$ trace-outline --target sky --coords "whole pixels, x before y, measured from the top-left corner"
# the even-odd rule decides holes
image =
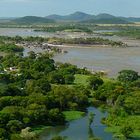
[[[0,0],[0,17],[12,17],[33,16],[46,16],[52,14],[66,15],[77,11],[85,12],[89,14],[93,14],[96,15],[100,13],[106,13],[111,14],[117,16],[122,16],[129,17],[131,16],[136,17],[140,17],[140,0]]]

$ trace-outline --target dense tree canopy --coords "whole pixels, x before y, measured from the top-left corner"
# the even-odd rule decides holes
[[[48,54],[43,54],[37,55],[33,52],[30,52],[28,57],[23,57],[19,55],[15,54],[10,54],[0,59],[1,64],[4,68],[2,74],[0,74],[0,137],[4,139],[6,138],[9,139],[17,138],[18,136],[14,134],[20,133],[23,128],[30,127],[38,125],[53,125],[62,124],[66,123],[64,115],[61,111],[68,110],[80,110],[85,109],[88,104],[88,96],[84,91],[77,88],[67,86],[64,84],[73,84],[75,79],[74,74],[83,72],[82,70],[70,64],[55,64],[54,60],[50,58]],[[4,73],[5,68],[7,70]]]
[[[132,70],[123,70],[119,72],[118,80],[124,82],[132,82],[138,80],[139,77],[138,72],[136,72]]]

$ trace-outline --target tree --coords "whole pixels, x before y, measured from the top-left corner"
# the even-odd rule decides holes
[[[36,86],[37,86],[42,90],[45,92],[47,92],[51,90],[51,86],[47,79],[43,78],[36,81]]]
[[[65,83],[65,79],[64,79],[63,75],[56,72],[52,72],[49,77],[49,81],[54,84],[64,84]]]
[[[140,88],[140,79],[137,80],[133,82],[132,82],[130,86],[138,88]]]
[[[91,112],[89,115],[89,128],[90,126],[93,122],[93,121],[95,114]]]
[[[126,124],[126,125],[123,126],[120,131],[124,136],[124,137],[129,138],[133,132],[133,131],[132,127]]]
[[[61,114],[63,113],[58,110],[60,109],[54,108],[56,109],[51,109],[49,112],[49,117],[51,121],[52,124],[55,125],[60,124],[64,124],[65,120],[65,118],[63,114]]]
[[[7,125],[8,130],[9,130],[11,131],[9,132],[16,133],[21,130],[21,129],[23,126],[22,122],[21,122],[17,120],[10,120]]]
[[[75,79],[74,75],[70,74],[64,76],[65,82],[65,84],[72,84],[73,83]]]
[[[123,70],[119,72],[119,75],[117,79],[122,82],[126,82],[124,83],[128,82],[132,82],[138,80],[139,77],[138,72],[136,72],[132,70]]]
[[[0,89],[0,95],[7,96],[14,96],[19,95],[17,96],[22,95],[23,95],[22,91],[16,86],[13,84],[9,84],[9,86],[8,84],[2,92]]]
[[[34,103],[27,106],[27,113],[26,111],[27,117],[30,119],[26,120],[31,122],[29,123],[32,123],[33,125],[37,125],[35,124],[39,125],[43,123],[44,125],[48,120],[48,114],[46,113],[48,113],[45,105],[41,105]]]
[[[29,53],[28,51],[29,58],[34,59],[36,58],[36,56],[35,52],[31,51]]]
[[[21,130],[20,137],[24,139],[22,140],[39,140],[36,134],[37,133],[31,132],[31,128],[29,127],[26,128]]]
[[[36,80],[31,80],[27,81],[26,86],[26,90],[27,94],[40,93],[44,94],[45,96],[47,93],[48,92],[51,90],[51,86],[47,79],[43,78],[42,79]]]
[[[7,133],[5,129],[4,128],[0,128],[0,138],[5,139],[3,138],[7,137]]]
[[[10,140],[28,140],[30,139],[25,139],[21,138],[19,134],[11,134],[10,136]]]
[[[103,80],[99,77],[95,76],[93,76],[89,78],[89,84],[90,88],[94,89],[92,90],[97,90],[99,86],[101,86],[103,84]]]
[[[126,97],[125,96],[124,103],[124,107],[127,113],[128,112],[130,114],[140,114],[140,92],[138,91],[134,92],[133,92]]]

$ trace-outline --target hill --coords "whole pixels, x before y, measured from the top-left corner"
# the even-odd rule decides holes
[[[76,12],[67,16],[65,16],[65,19],[70,20],[78,21],[90,19],[92,16],[88,14],[81,12]]]
[[[78,22],[87,23],[104,24],[126,24],[136,22],[140,22],[140,18],[130,17],[120,17],[114,16],[110,14],[102,13],[97,15],[93,15],[78,11],[78,12],[73,13],[68,15],[59,15],[55,14],[44,17],[31,16],[27,16],[19,18],[11,19],[8,18],[8,20],[6,19],[0,19],[0,22],[6,22],[20,24],[33,24],[46,23],[63,22]]]
[[[96,14],[95,19],[108,19],[115,18],[115,16],[109,14],[103,13],[97,15]]]
[[[120,18],[129,22],[140,22],[140,18],[132,17],[127,17],[129,18],[124,17],[120,17]]]
[[[81,12],[75,12],[75,13],[68,15],[64,16],[58,15],[50,15],[46,17],[46,18],[61,22],[64,21],[69,21],[82,22],[95,23],[99,24],[97,23],[102,24],[125,24],[131,22],[131,21],[125,19],[125,18],[123,19],[119,17],[116,17],[112,15],[104,13],[97,15],[92,15]]]
[[[24,16],[26,17],[17,18],[13,20],[11,20],[11,22],[19,24],[30,24],[43,23],[54,23],[55,21],[51,19],[48,19],[43,17],[31,16]]]
[[[92,18],[92,15],[87,14],[82,12],[75,12],[75,13],[68,15],[64,16],[56,15],[50,15],[45,18],[52,19],[58,21],[76,21],[87,20]]]
[[[104,13],[97,15],[92,18],[88,20],[84,20],[83,22],[89,23],[104,24],[126,24],[130,22],[124,19],[122,19],[118,17],[116,17],[112,15]]]

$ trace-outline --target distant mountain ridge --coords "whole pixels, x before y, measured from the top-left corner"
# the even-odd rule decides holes
[[[44,17],[32,16],[27,16],[18,18],[10,19],[9,17],[8,21],[13,23],[22,24],[31,24],[46,23],[63,22],[78,22],[87,23],[104,24],[124,24],[136,22],[140,22],[140,18],[130,17],[119,17],[104,13],[96,15],[87,14],[83,12],[78,12],[80,11],[67,15],[61,16],[62,15],[57,15],[55,14]],[[3,21],[5,20],[4,18]],[[2,19],[1,20],[2,22]]]
[[[48,19],[43,17],[31,16],[24,16],[26,17],[17,18],[13,20],[11,20],[11,22],[21,24],[28,24],[41,23],[52,23],[56,22],[52,19]]]
[[[46,16],[46,18],[55,20],[56,21],[69,21],[84,22],[88,22],[99,23],[97,22],[102,23],[102,22],[105,23],[111,23],[111,22],[113,23],[118,22],[116,23],[121,23],[136,22],[140,22],[140,18],[130,17],[126,18],[128,17],[119,17],[104,13],[96,15],[87,14],[82,12],[75,12],[75,13],[68,15],[63,16],[59,15],[52,15]],[[108,21],[106,20],[110,20],[110,22]]]
[[[127,17],[129,18],[123,17],[118,17],[121,19],[131,22],[140,22],[140,18],[132,17]]]
[[[108,14],[104,13],[100,13],[102,14],[99,14],[93,17],[96,19],[108,19],[117,18],[115,16]]]
[[[52,15],[46,16],[46,18],[55,20],[59,21],[63,20],[64,22],[64,20],[73,21],[78,21],[90,19],[92,18],[92,15],[81,12],[75,12],[75,13],[68,15],[63,16],[59,15]]]

